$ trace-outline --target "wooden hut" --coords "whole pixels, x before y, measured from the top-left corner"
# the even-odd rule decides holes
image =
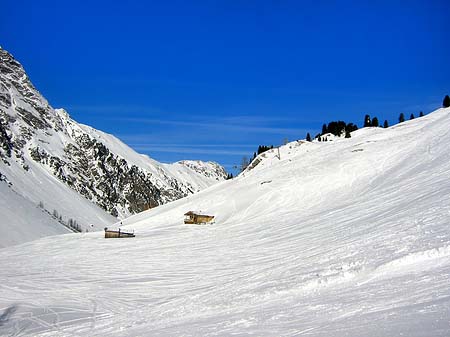
[[[214,216],[199,214],[196,213],[192,211],[187,212],[183,215],[185,216],[184,223],[187,224],[203,224],[212,223],[214,219]]]
[[[126,238],[135,237],[134,231],[130,232],[131,231],[124,231],[119,228],[118,230],[111,230],[106,227],[104,228],[105,234],[105,238]]]

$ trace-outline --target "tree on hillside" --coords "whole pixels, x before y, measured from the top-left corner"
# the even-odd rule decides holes
[[[388,122],[389,121],[385,120],[383,126],[384,128],[388,128]]]
[[[306,137],[306,141],[311,142],[311,138],[310,133],[307,133]]]
[[[323,135],[329,132],[327,128],[327,125],[325,124],[323,124],[322,129],[322,135]]]
[[[329,134],[330,133],[331,133],[336,136],[341,136],[345,129],[346,125],[347,124],[343,121],[333,121],[329,123],[328,124],[327,129]]]
[[[444,98],[443,103],[443,107],[445,108],[450,107],[450,98],[447,94]]]
[[[410,120],[413,120],[415,118],[413,113],[411,113],[410,118]]]
[[[405,118],[403,113],[400,113],[399,118],[399,123],[401,123],[405,121]]]
[[[367,113],[364,118],[364,122],[363,127],[370,127],[372,125],[370,117]]]
[[[244,156],[242,159],[240,167],[240,171],[242,172],[247,168],[250,163],[248,158],[246,157],[248,156]]]
[[[419,117],[423,117],[424,115],[424,114],[421,110],[419,116]]]
[[[259,145],[258,147],[257,154],[258,155],[262,153],[267,151],[268,150],[273,148],[273,145],[269,146],[271,147],[263,145]]]
[[[345,132],[347,136],[347,133],[350,133],[357,130],[358,128],[355,124],[351,123],[350,123],[345,126]],[[349,137],[345,136],[347,137],[345,138],[351,138]]]
[[[374,117],[372,120],[371,126],[376,127],[380,126],[379,125],[379,122],[377,117]]]

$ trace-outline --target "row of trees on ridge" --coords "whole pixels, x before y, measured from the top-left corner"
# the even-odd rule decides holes
[[[351,123],[347,123],[343,121],[332,121],[327,124],[323,124],[321,133],[316,134],[314,138],[318,141],[326,141],[329,139],[324,135],[331,134],[338,136],[345,134],[345,138],[350,138],[352,132],[358,129],[357,125]],[[381,127],[380,123],[377,117],[375,115],[372,119],[369,114],[364,115],[363,127]],[[273,149],[273,145],[269,146],[259,145],[257,152],[253,153],[253,160],[260,154],[268,150]],[[252,162],[245,156],[242,161],[240,168],[241,172]],[[450,98],[448,94],[444,98],[442,106],[445,108],[450,107]],[[405,122],[405,117],[404,113],[400,113],[398,119],[399,123]],[[313,140],[309,132],[306,134],[306,141],[310,142]],[[389,123],[385,119],[382,128],[389,128]],[[415,117],[413,113],[411,113],[409,120],[413,120]],[[424,113],[420,110],[419,117],[423,117]],[[227,179],[233,178],[233,174],[229,174]]]

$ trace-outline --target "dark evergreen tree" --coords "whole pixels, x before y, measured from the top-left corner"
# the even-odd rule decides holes
[[[413,113],[411,113],[410,118],[410,120],[413,120],[415,118]]]
[[[424,115],[422,111],[420,111],[419,117],[423,117]]]
[[[364,127],[368,127],[372,126],[371,120],[369,115],[367,113],[364,118]]]
[[[344,131],[346,127],[346,123],[342,121],[333,121],[329,123],[327,129],[329,134],[330,133],[331,133],[336,136],[341,136]]]
[[[445,108],[450,107],[450,98],[447,94],[444,98],[443,103],[443,107]]]
[[[385,120],[383,126],[384,128],[388,128],[388,122],[389,121]]]
[[[273,144],[271,147],[263,145],[260,145],[258,148],[257,155],[258,155],[272,148],[273,148]]]
[[[378,117],[374,117],[372,120],[372,123],[371,123],[373,127],[377,127],[379,126],[379,122],[377,118]]]
[[[306,137],[306,141],[311,142],[311,137],[309,133],[307,133]]]
[[[329,132],[327,128],[327,125],[325,124],[323,124],[322,129],[322,135],[323,135]]]
[[[403,113],[400,113],[399,118],[399,123],[401,123],[405,121],[405,118]]]
[[[350,123],[346,125],[345,128],[346,133],[348,132],[352,132],[358,130],[358,128],[355,124],[351,123]]]
[[[347,129],[345,132],[345,138],[351,138],[351,134]]]

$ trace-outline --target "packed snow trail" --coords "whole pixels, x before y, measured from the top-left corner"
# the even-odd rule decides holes
[[[7,335],[56,336],[231,336],[450,336],[450,151],[450,109],[439,109],[434,113],[387,129],[367,128],[353,132],[352,138],[320,143],[294,142],[280,148],[281,160],[270,150],[259,165],[235,179],[220,183],[200,193],[125,219],[125,228],[136,229],[136,239],[104,239],[101,233],[60,235],[0,250],[0,311],[16,306],[17,310],[0,329]],[[216,215],[215,225],[197,226],[183,224],[183,214],[190,210]]]

